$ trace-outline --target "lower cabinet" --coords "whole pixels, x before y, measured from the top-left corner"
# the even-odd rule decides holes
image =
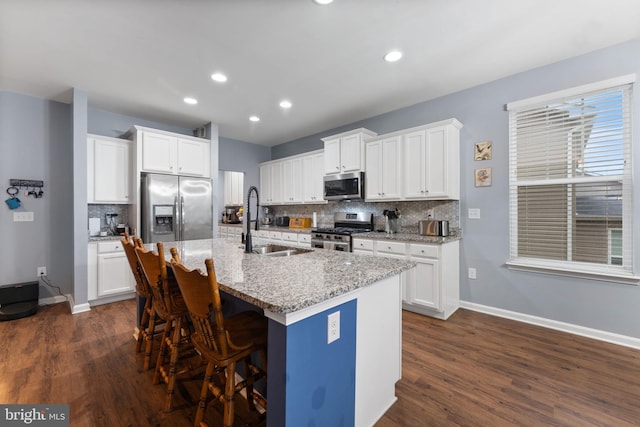
[[[103,302],[111,302],[121,299],[130,298],[135,291],[135,280],[133,276],[121,242],[116,240],[91,243],[89,243],[88,250],[88,299],[93,302],[105,299]]]
[[[275,231],[271,229],[260,229],[257,231],[252,231],[252,244],[275,244],[288,246],[305,247],[311,247],[311,235],[307,233],[303,233],[283,231]]]
[[[239,243],[241,240],[241,236],[244,230],[242,226],[228,226],[220,225],[218,228],[218,235],[220,238],[233,237],[237,237]]]
[[[459,241],[454,241],[441,244],[432,244],[412,243],[384,240],[374,240],[354,238],[353,243],[354,252],[367,254],[390,258],[407,259],[416,262],[417,267],[406,274],[402,291],[404,309],[442,319],[446,319],[459,308]]]

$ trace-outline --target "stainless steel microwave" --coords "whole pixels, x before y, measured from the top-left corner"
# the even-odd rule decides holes
[[[324,188],[323,192],[325,200],[356,200],[364,198],[364,172],[356,172],[351,173],[332,175],[328,175],[324,177]]]

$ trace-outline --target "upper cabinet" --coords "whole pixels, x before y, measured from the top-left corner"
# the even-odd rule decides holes
[[[365,197],[366,201],[399,200],[401,196],[402,144],[402,135],[397,135],[391,137],[375,138],[371,141],[366,142],[365,148],[366,160],[365,189]]]
[[[126,204],[133,203],[131,196],[131,166],[130,162],[132,145],[131,141],[94,135],[88,135],[88,144],[87,151],[88,155],[87,172],[88,181],[87,186],[87,195],[88,203]]]
[[[282,179],[283,201],[285,203],[298,203],[302,202],[302,181],[303,183],[302,174],[303,174],[302,167],[302,159],[298,156],[293,158],[289,159],[282,162]]]
[[[244,199],[243,189],[244,187],[244,173],[240,172],[224,171],[224,206],[242,206]]]
[[[303,203],[314,204],[327,203],[323,196],[324,159],[324,155],[322,151],[318,151],[302,157],[302,167]]]
[[[260,188],[261,196],[260,201],[261,205],[268,205],[283,204],[282,164],[282,162],[268,162],[260,165]]]
[[[323,197],[324,158],[322,150],[262,163],[260,167],[260,201],[262,205],[295,204],[305,203],[310,204],[322,204],[326,203]]]
[[[403,136],[404,140],[404,175],[403,198],[407,200],[432,199],[460,199],[460,151],[459,130],[463,125],[455,119],[445,121],[406,130]]]
[[[174,134],[138,128],[137,140],[141,149],[139,153],[141,160],[140,171],[183,175],[210,177],[210,141],[199,138],[183,136]]]
[[[354,130],[331,136],[322,139],[324,142],[324,174],[337,174],[351,172],[361,171],[365,170],[365,163],[364,142],[366,138],[376,136],[376,133],[364,128]]]

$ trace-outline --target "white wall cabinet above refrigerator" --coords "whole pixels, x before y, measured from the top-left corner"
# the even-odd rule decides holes
[[[131,141],[95,135],[88,135],[87,158],[87,203],[106,204],[128,204],[133,202],[131,183]]]
[[[144,172],[162,173],[193,176],[210,177],[210,141],[199,138],[190,137],[136,127],[136,139],[139,145],[138,152],[140,159],[140,170]]]
[[[354,130],[323,138],[324,144],[324,170],[325,174],[338,174],[365,170],[365,160],[364,143],[366,138],[372,137],[378,134],[365,128],[360,128]]]

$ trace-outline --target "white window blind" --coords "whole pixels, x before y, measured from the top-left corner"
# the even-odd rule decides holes
[[[623,83],[610,81],[509,104],[510,175],[510,265],[525,265],[563,272],[580,272],[614,276],[633,276],[632,254],[631,106],[632,78]],[[612,248],[612,229],[615,242]]]

